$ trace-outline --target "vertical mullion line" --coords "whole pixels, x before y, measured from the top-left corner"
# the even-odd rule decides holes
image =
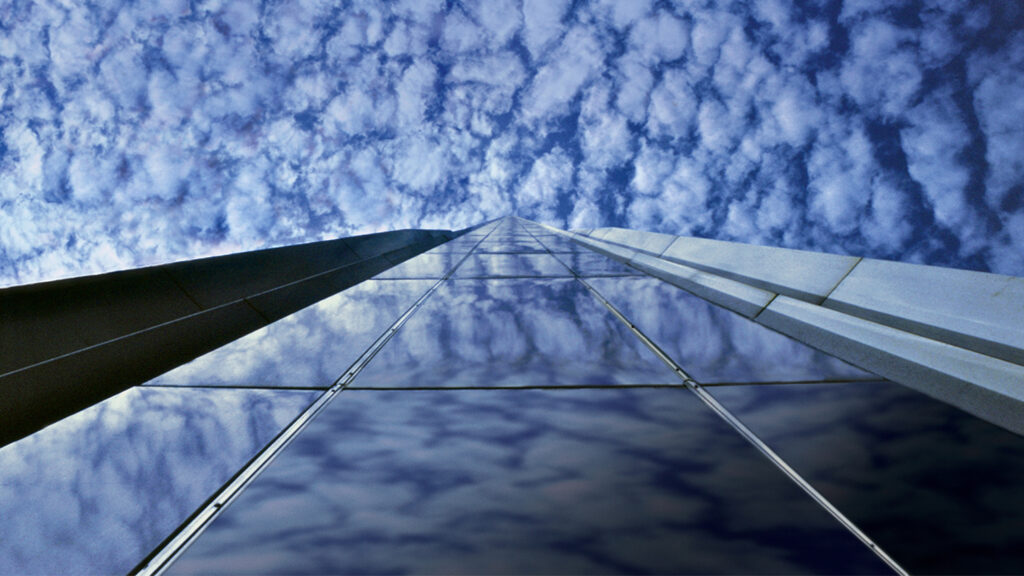
[[[490,234],[479,241],[449,270],[422,295],[376,340],[364,352],[329,388],[298,416],[209,500],[206,506],[180,527],[176,534],[148,560],[133,569],[131,574],[148,575],[158,575],[164,573],[198,538],[219,514],[243,492],[309,424],[340,392],[344,390],[369,362],[424,302],[446,282],[462,264]]]
[[[635,335],[681,378],[683,386],[691,391],[709,408],[749,442],[816,502],[898,574],[906,576],[907,572],[865,533],[850,520],[836,507],[820,493],[739,419],[725,408],[680,366],[643,333],[593,287],[574,271],[570,269],[575,279],[582,283],[610,312],[626,325]],[[543,244],[534,235],[534,239]]]

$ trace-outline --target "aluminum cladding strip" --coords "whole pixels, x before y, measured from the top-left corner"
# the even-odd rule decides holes
[[[683,386],[692,392],[709,408],[759,451],[774,465],[838,522],[866,546],[899,575],[905,576],[909,573],[903,568],[833,504],[819,492],[780,456],[730,412],[702,388],[700,384],[687,374],[685,370],[651,340],[583,278],[577,276],[577,281],[581,282],[612,314],[629,327],[632,333],[636,336],[680,377]]]
[[[703,277],[685,273],[686,267],[678,269],[651,254],[639,252],[627,260],[630,250],[582,235],[569,233],[573,240],[682,288],[712,303],[742,314],[772,329],[843,360],[964,410],[987,421],[1024,436],[1024,367],[1005,360],[1007,354],[986,354],[987,349],[977,352],[970,336],[941,330],[901,316],[889,315],[828,301],[822,306],[781,294],[772,296],[763,308],[751,314],[759,299],[755,287],[708,273]],[[1009,286],[988,298],[1012,298],[1018,282],[1024,286],[1024,280],[981,273],[885,262],[885,267],[904,272],[927,268],[930,276],[957,275],[961,282],[976,275],[994,285]],[[863,282],[857,269],[878,261],[860,260],[854,271],[842,281],[833,293],[843,297],[847,282]],[[930,289],[929,301],[944,293],[940,277]],[[958,312],[947,307],[928,314],[948,318]],[[869,290],[862,285],[857,289],[861,301],[873,301]],[[1002,315],[1011,325],[1021,312],[1015,308]],[[880,301],[893,299],[883,293],[873,297],[874,306],[881,306]],[[980,305],[977,301],[964,303],[970,311]],[[1016,354],[1024,354],[1024,342],[1014,348]],[[986,322],[996,322],[992,313],[986,313]],[[1021,330],[1018,325],[1007,328],[1008,333]],[[914,290],[900,298],[913,299]],[[1024,301],[1016,306],[1024,311]]]
[[[694,238],[679,237],[660,256],[642,247],[663,242],[660,234],[606,228],[593,230],[590,234],[568,233],[573,240],[618,259],[630,250],[664,261],[669,261],[771,292],[830,308],[837,311],[1024,366],[1024,278],[972,271],[751,245]]]
[[[883,376],[1018,434],[1024,435],[1024,367],[979,353],[784,296],[779,296],[755,319],[759,323],[871,372]]]

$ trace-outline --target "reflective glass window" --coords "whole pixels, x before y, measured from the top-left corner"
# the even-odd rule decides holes
[[[398,387],[503,386],[679,383],[679,378],[581,284],[571,279],[449,280],[416,312],[355,379],[352,386]]]
[[[877,379],[872,375],[761,326],[739,315],[716,306],[657,278],[595,278],[587,280],[593,287],[696,380],[702,383],[822,381],[830,380]]]
[[[886,566],[692,395],[680,389],[578,390],[344,391],[171,567],[170,573],[419,573],[426,574],[771,573],[886,573]]]
[[[1024,562],[1024,501],[1020,485],[1024,475],[1024,438],[900,385],[888,382],[858,382],[854,383],[712,387],[709,392],[739,418],[909,572],[925,574],[975,574],[1020,573]]]
[[[482,254],[474,253],[456,270],[455,277],[470,278],[495,277],[517,277],[572,276],[571,272],[561,263],[549,254]]]
[[[428,251],[423,254],[467,253],[472,250],[479,241],[479,239],[472,239],[461,237],[437,246]]]
[[[522,238],[511,240],[497,240],[487,239],[480,243],[475,252],[478,253],[520,253],[525,252],[542,253],[547,251],[539,242],[529,238]]]
[[[581,276],[641,275],[645,274],[599,253],[591,252],[561,253],[554,255],[557,259]]]
[[[150,381],[147,385],[188,386],[309,387],[328,388],[357,360],[359,356],[425,293],[437,281],[429,280],[368,280],[194,360]]]
[[[189,389],[137,388],[129,390],[0,449],[0,569],[0,574],[126,574],[184,521],[314,400],[318,392],[286,390]]]
[[[465,253],[424,253],[395,266],[375,276],[374,279],[389,279],[440,278],[455,267],[464,257]]]
[[[549,250],[556,253],[565,252],[594,253],[591,249],[576,243],[563,237],[551,236],[553,237],[539,237],[538,241],[542,244]]]

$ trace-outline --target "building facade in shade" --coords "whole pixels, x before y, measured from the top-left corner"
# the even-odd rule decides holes
[[[347,280],[321,285],[270,316],[265,300],[245,295],[265,320],[225,344],[173,355],[175,366],[118,393],[0,448],[0,573],[639,573],[1018,573],[1024,565],[1024,446],[1020,420],[1022,283],[1015,278],[610,229],[564,232],[516,218],[506,218],[458,233],[442,234],[325,265],[304,279],[345,268]],[[291,281],[245,293],[272,294]]]

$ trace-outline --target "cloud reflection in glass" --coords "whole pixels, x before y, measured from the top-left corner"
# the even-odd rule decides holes
[[[1020,490],[1024,473],[1024,439],[910,389],[890,382],[858,382],[854,383],[713,387],[709,392],[740,419],[877,542],[911,573],[1008,573],[1019,574],[1024,566],[1024,498]]]
[[[678,389],[344,391],[204,534],[171,569],[171,573],[495,573],[881,573],[887,571],[868,550],[687,391]]]
[[[581,284],[573,279],[507,279],[499,280],[450,280],[431,296],[355,379],[352,386],[393,387],[652,384],[679,384],[679,378],[647,348]]]
[[[563,265],[548,253],[529,254],[482,254],[474,253],[456,270],[455,277],[460,278],[493,277],[571,277],[572,273]]]
[[[403,313],[435,283],[431,280],[370,280],[357,285],[196,359],[146,383],[150,385],[185,386],[314,387],[327,388]]]
[[[316,398],[316,391],[136,388],[128,390],[0,450],[0,574],[104,574],[128,572]]]
[[[602,276],[643,275],[643,273],[596,252],[578,252],[576,253],[564,253],[554,254],[557,259],[581,276]]]
[[[652,278],[593,278],[586,281],[593,287],[696,380],[702,383],[804,381],[855,379],[871,379],[872,375],[761,326],[739,315],[711,304],[668,283]]]
[[[374,279],[395,279],[426,278],[439,279],[456,266],[463,258],[465,254],[455,253],[425,253],[408,260],[374,276]]]

